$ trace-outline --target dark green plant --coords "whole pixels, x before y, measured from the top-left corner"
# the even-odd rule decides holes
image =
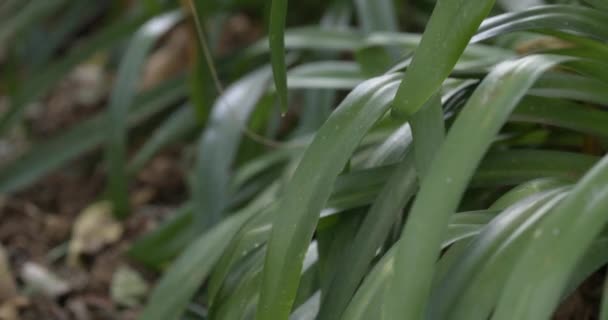
[[[122,57],[108,111],[32,148],[20,159],[0,170],[0,192],[13,192],[97,145],[106,144],[110,196],[120,217],[129,213],[125,197],[129,178],[163,147],[197,133],[195,159],[190,176],[190,199],[169,221],[134,244],[131,256],[163,273],[140,318],[147,320],[180,318],[192,303],[204,305],[207,319],[549,319],[561,301],[608,261],[605,226],[608,210],[608,117],[608,15],[604,1],[567,1],[509,12],[503,1],[409,1],[405,7],[400,1],[330,1],[317,25],[291,26],[288,13],[302,4],[277,0],[268,5],[269,36],[232,57],[214,57],[207,40],[218,38],[210,26],[227,11],[249,3],[192,0],[180,9],[167,4],[147,5],[104,27],[78,50],[48,63],[49,75],[34,75],[15,91],[11,110],[1,117],[0,130],[5,131],[17,123],[29,99],[36,99],[85,56],[133,35]],[[140,95],[127,84],[135,82],[149,47],[171,27],[149,28],[170,18],[175,24],[181,16],[195,24],[200,39],[196,75],[172,80]],[[126,157],[128,128],[163,110],[171,113],[130,161]],[[1,40],[33,27],[34,18],[58,8],[19,9],[35,13],[14,23],[0,35]],[[297,123],[277,131],[287,107],[287,115],[297,117]],[[401,32],[398,23],[425,28],[422,34]],[[171,107],[189,93],[191,104],[176,109]],[[407,22],[395,13],[410,9],[415,19]],[[99,131],[110,128],[113,134],[108,137]],[[604,319],[608,313],[605,301],[601,313]]]

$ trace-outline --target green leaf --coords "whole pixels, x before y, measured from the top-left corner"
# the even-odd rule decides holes
[[[171,115],[161,124],[154,131],[151,136],[139,150],[129,163],[127,170],[130,175],[134,174],[140,171],[149,160],[160,150],[164,147],[193,132],[198,127],[198,123],[192,107],[189,105],[185,105]]]
[[[420,181],[426,175],[431,164],[435,156],[436,152],[442,144],[445,134],[445,129],[444,118],[440,94],[435,94],[422,108],[413,115],[410,121],[412,129],[413,143],[415,158],[416,170]]]
[[[608,83],[587,77],[572,74],[556,73],[548,73],[541,77],[532,90],[530,90],[530,95],[552,98],[561,98],[582,101],[591,103],[608,105]]]
[[[285,57],[285,42],[284,35],[285,23],[287,12],[288,0],[272,0],[270,11],[269,34],[269,43],[271,51],[271,61],[275,85],[279,99],[283,112],[286,112],[288,107],[287,90],[287,71]]]
[[[391,228],[401,213],[403,208],[414,194],[417,186],[416,173],[414,169],[413,153],[410,152],[393,171],[389,179],[380,192],[358,230],[356,235],[347,248],[340,262],[321,304],[319,319],[329,319],[340,318],[361,281],[364,277],[377,253],[378,249],[389,233]]]
[[[608,10],[608,3],[602,0],[583,0],[586,2],[590,4],[598,9],[604,10],[604,11]],[[604,319],[603,317],[602,319]]]
[[[544,150],[513,150],[506,152],[492,152],[487,155],[480,164],[470,185],[480,187],[501,184],[506,185],[514,185],[532,179],[547,177],[559,178],[568,181],[574,181],[590,168],[598,161],[597,157],[578,153]]]
[[[211,270],[232,238],[240,228],[256,211],[252,210],[245,210],[226,219],[206,233],[198,237],[171,266],[165,273],[151,295],[147,304],[138,319],[145,320],[160,320],[173,319],[179,317],[187,306],[188,302]]]
[[[572,5],[548,5],[534,7],[527,10],[499,15],[488,19],[482,24],[477,34],[473,37],[472,42],[479,42],[503,34],[511,32],[529,30],[542,32],[544,31],[559,36],[558,31],[576,35],[581,35],[601,41],[608,41],[608,13],[603,12],[587,7]]]
[[[300,65],[291,69],[288,74],[288,79],[289,89],[311,88],[332,89],[352,89],[365,80],[363,73],[357,64],[351,62],[341,61],[320,61]]]
[[[443,82],[451,72],[456,63],[460,58],[470,40],[483,20],[489,13],[494,4],[493,0],[474,1],[460,0],[439,0],[427,25],[419,45],[415,52],[412,62],[405,73],[394,102],[392,114],[398,117],[409,117],[418,111],[422,106],[441,86]]]
[[[469,283],[479,272],[491,255],[496,253],[507,237],[513,236],[514,231],[524,223],[529,223],[533,216],[537,219],[549,210],[553,206],[545,206],[549,201],[554,205],[561,199],[558,195],[564,196],[564,189],[558,189],[531,196],[521,200],[510,206],[492,220],[472,242],[447,272],[442,282],[434,288],[430,300],[427,314],[429,319],[444,319],[448,318],[452,309],[457,307],[459,299]]]
[[[399,271],[389,285],[385,295],[387,319],[420,319],[424,314],[434,271],[434,263],[439,254],[441,240],[446,228],[449,216],[455,211],[476,168],[497,133],[519,101],[542,73],[559,62],[563,62],[567,58],[554,56],[538,56],[532,55],[518,60],[505,62],[495,67],[476,90],[452,126],[444,142],[430,168],[429,173],[422,182],[420,190],[411,210],[396,252],[395,269]],[[441,194],[441,201],[437,201],[436,194]],[[494,108],[488,108],[487,104],[492,104]]]
[[[262,67],[244,77],[229,87],[219,99],[215,102],[206,128],[202,133],[199,139],[197,149],[197,157],[191,187],[195,217],[194,228],[201,232],[220,221],[228,204],[231,173],[232,166],[249,116],[266,90],[271,75],[270,68]]]
[[[357,291],[347,308],[342,319],[355,320],[365,320],[376,317],[382,313],[384,301],[383,300],[383,294],[394,272],[395,250],[398,242],[388,251],[382,257],[371,270]],[[453,249],[455,245],[459,248],[458,252],[468,247],[468,240],[476,235],[481,228],[479,226],[476,233],[469,230],[463,230],[444,237],[442,244],[442,250],[451,245]],[[446,262],[443,269],[448,270],[451,264],[451,260]],[[456,254],[454,258],[459,257]]]
[[[422,161],[430,161],[440,143],[443,138],[443,116],[440,97],[439,96],[418,113],[415,126],[418,136],[418,141],[414,140],[414,154],[408,154],[392,172],[387,182],[382,188],[360,227],[355,237],[343,257],[330,286],[322,302],[318,319],[331,319],[341,315],[368,269],[380,246],[386,238],[402,209],[414,194],[417,186],[416,173],[412,159],[416,158],[417,165]],[[397,134],[405,133],[408,131],[402,131]]]
[[[490,209],[499,210],[503,210],[515,203],[523,199],[544,191],[567,185],[567,183],[560,179],[543,177],[541,178],[532,180],[515,187],[504,194],[490,206]]]
[[[287,185],[276,212],[266,257],[261,295],[256,318],[260,320],[287,319],[292,307],[297,289],[304,253],[312,236],[320,212],[330,195],[331,188],[338,174],[346,164],[352,153],[367,131],[386,112],[396,85],[395,79],[400,75],[390,75],[368,80],[357,87],[332,114],[319,131],[305,153],[291,180]]]
[[[601,137],[608,137],[608,128],[605,123],[608,123],[608,112],[592,108],[565,100],[550,99],[527,97],[519,105],[511,117],[511,121],[516,121],[537,123],[555,126]]]
[[[192,207],[190,203],[186,203],[179,208],[173,213],[171,218],[164,222],[154,230],[144,235],[133,243],[129,251],[129,255],[150,268],[158,269],[181,252],[195,236],[194,229],[190,227],[193,221]]]
[[[398,31],[398,25],[396,15],[396,10],[392,0],[355,0],[355,6],[360,23],[364,32],[368,33],[372,31]]]
[[[568,283],[569,277],[589,246],[602,230],[608,217],[608,204],[607,189],[608,175],[608,157],[605,157],[584,176],[575,186],[568,196],[553,210],[552,214],[542,221],[534,231],[533,239],[522,254],[511,274],[496,309],[495,319],[548,319],[559,301],[562,292]],[[574,216],[572,212],[580,212]]]
[[[141,69],[149,52],[158,38],[171,29],[182,17],[179,12],[171,12],[153,18],[142,26],[133,37],[119,67],[117,79],[111,94],[108,110],[107,126],[109,138],[106,142],[106,156],[108,175],[108,194],[113,203],[113,212],[116,217],[123,218],[128,215],[129,206],[126,158],[127,148],[127,122],[128,106],[133,103],[137,91]]]

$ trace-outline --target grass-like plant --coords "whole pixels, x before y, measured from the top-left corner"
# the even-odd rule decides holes
[[[172,219],[132,245],[131,256],[163,273],[139,319],[180,319],[190,304],[204,305],[204,319],[391,319],[550,319],[557,306],[587,278],[608,263],[608,157],[608,38],[608,6],[603,0],[565,1],[508,11],[520,1],[462,0],[409,1],[407,6],[388,0],[364,1],[329,1],[319,24],[285,28],[290,10],[286,0],[271,0],[268,37],[221,62],[214,58],[208,40],[218,36],[204,26],[221,18],[213,13],[229,9],[213,1],[189,0],[181,6],[151,1],[102,28],[65,56],[45,63],[48,73],[37,73],[14,93],[12,107],[0,120],[0,132],[17,123],[25,107],[80,61],[128,36],[132,36],[121,60],[108,108],[101,115],[79,124],[59,136],[36,145],[15,162],[0,170],[0,192],[14,192],[82,153],[104,143],[109,181],[107,193],[119,218],[129,214],[127,194],[129,178],[163,147],[197,133],[195,159],[190,176],[190,198]],[[173,79],[139,95],[136,86],[142,64],[156,40],[185,18],[194,25],[199,36],[198,63],[189,76]],[[30,2],[1,30],[0,41],[17,35],[39,16],[75,4]],[[131,160],[127,159],[129,127],[167,109],[172,115],[159,125]],[[411,9],[409,24],[425,27],[423,34],[400,32],[396,13]],[[285,113],[298,121],[278,131]],[[601,319],[608,319],[608,292],[601,307]],[[174,108],[187,95],[186,106]]]

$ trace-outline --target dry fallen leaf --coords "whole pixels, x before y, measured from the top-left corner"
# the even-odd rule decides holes
[[[68,293],[71,289],[67,281],[60,278],[45,267],[34,263],[28,262],[23,265],[21,272],[21,277],[29,290],[40,293],[50,298],[55,298]]]
[[[11,299],[0,302],[0,320],[20,320],[19,314],[19,310],[27,306],[29,302],[27,298],[18,296],[20,297],[15,297]]]
[[[119,305],[129,307],[134,307],[139,305],[143,300],[148,290],[148,285],[138,272],[127,266],[122,266],[116,270],[112,278],[111,293],[112,300]]]
[[[186,25],[181,25],[172,30],[165,43],[152,53],[145,66],[141,83],[142,89],[149,89],[185,70],[191,62],[190,54],[193,50],[193,36],[191,31]]]
[[[97,252],[107,245],[115,242],[119,240],[122,234],[123,230],[122,224],[113,217],[112,212],[112,207],[110,201],[103,201],[92,204],[88,207],[79,215],[74,224],[68,252],[68,260],[70,265],[75,266],[79,264],[79,257],[83,254],[93,254]]]

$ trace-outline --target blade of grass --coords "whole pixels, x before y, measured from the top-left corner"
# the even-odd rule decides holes
[[[596,109],[590,108],[586,106],[563,100],[527,97],[519,105],[511,117],[511,121],[538,123],[555,126],[601,137],[608,137],[608,128],[605,123],[608,123],[608,112]]]
[[[528,30],[537,31],[550,31],[557,36],[560,36],[556,31],[564,32],[576,35],[582,35],[605,42],[608,38],[608,13],[603,12],[586,7],[573,5],[546,5],[534,7],[524,11],[507,13],[490,18],[484,21],[480,28],[478,33],[474,36],[471,42],[479,42],[500,35],[512,32]]]
[[[133,175],[140,171],[149,160],[160,150],[164,147],[191,133],[193,133],[198,126],[197,118],[194,113],[193,108],[189,105],[185,105],[178,110],[172,113],[159,127],[155,129],[152,135],[138,151],[128,164],[127,170],[129,175]]]
[[[535,227],[541,219],[549,213],[567,194],[570,186],[549,192],[550,196],[541,206],[537,206],[524,215],[510,219],[506,216],[505,227],[511,230],[511,234],[505,236],[501,230],[501,226],[494,224],[489,225],[479,237],[484,237],[485,244],[480,241],[476,242],[476,247],[466,253],[460,261],[466,264],[481,259],[481,264],[477,266],[476,273],[471,275],[468,286],[462,288],[453,304],[454,309],[452,315],[457,319],[488,319],[499,295],[517,258],[528,243],[533,240],[531,237]],[[541,197],[548,194],[547,191],[537,195],[533,195],[531,199]],[[494,246],[493,250],[484,250],[484,245],[486,248]],[[458,279],[463,279],[457,274]],[[471,308],[472,303],[476,308]],[[448,280],[446,285],[450,285]]]
[[[381,144],[380,144],[368,158],[363,168],[370,168],[382,165],[393,164],[399,162],[413,139],[410,126],[409,124],[404,124],[392,134]]]
[[[287,71],[285,57],[285,40],[284,36],[285,30],[285,23],[287,12],[288,0],[272,0],[270,10],[269,33],[269,43],[271,51],[271,61],[275,85],[279,99],[283,112],[286,112],[288,107],[287,86]]]
[[[285,47],[289,50],[341,51],[353,52],[368,47],[396,47],[402,50],[410,51],[416,49],[422,37],[418,34],[410,33],[382,32],[374,32],[366,36],[356,30],[347,28],[339,28],[333,29],[310,26],[305,27],[297,27],[291,28],[285,31]],[[471,44],[465,50],[463,54],[463,58],[474,59],[486,59],[490,61],[496,61],[515,56],[511,50],[480,44]],[[254,56],[268,52],[267,38],[256,43],[247,49],[244,56]]]
[[[561,98],[582,101],[591,103],[608,105],[608,84],[605,82],[586,77],[576,75],[560,73],[555,74],[549,73],[539,79],[537,83],[530,92],[531,95],[554,98]]]
[[[425,177],[435,156],[436,152],[440,147],[445,135],[445,130],[444,117],[440,94],[434,94],[424,106],[413,115],[410,121],[412,130],[414,154],[415,154],[415,166],[420,182]]]
[[[503,210],[515,203],[531,196],[548,190],[567,185],[566,181],[559,179],[542,177],[544,178],[535,179],[520,185],[510,190],[504,194],[490,206],[489,210]]]
[[[129,251],[129,255],[138,261],[150,268],[160,270],[173,258],[186,248],[189,242],[196,237],[194,228],[190,227],[193,221],[192,207],[191,203],[187,203],[175,210],[170,219],[164,222],[158,227],[135,241]]]
[[[514,268],[496,309],[494,319],[548,319],[559,301],[560,296],[566,285],[570,274],[594,239],[601,231],[607,219],[608,205],[607,189],[608,175],[608,157],[605,157],[577,183],[572,191],[535,230],[533,240],[524,252]],[[572,212],[581,212],[574,216]]]
[[[339,265],[321,303],[321,307],[318,319],[335,319],[341,316],[376,255],[378,249],[389,233],[392,226],[403,208],[416,191],[416,172],[414,168],[414,154],[410,152],[392,173],[388,181],[374,202],[359,229],[350,246],[347,247]]]
[[[383,294],[387,285],[390,281],[394,272],[395,254],[396,246],[400,243],[396,242],[394,246],[386,252],[370,271],[357,291],[341,319],[348,320],[365,320],[377,317],[382,314],[383,302]],[[476,233],[472,233],[468,230],[464,230],[464,234],[456,233],[444,238],[442,245],[442,249],[446,249],[450,245],[459,247],[463,249],[468,246],[468,240],[476,235]],[[449,266],[444,268],[449,271]],[[462,236],[466,234],[466,238]]]
[[[421,175],[425,174],[426,170],[442,140],[444,135],[443,118],[440,95],[435,95],[412,119],[412,129],[414,136],[413,155],[407,156],[395,170],[375,201],[350,246],[345,254],[326,295],[327,298],[322,300],[319,319],[329,319],[341,316],[375,256],[378,248],[386,238],[392,226],[400,212],[414,194],[416,189],[416,174]],[[415,162],[416,171],[412,162]]]
[[[352,89],[365,80],[365,78],[359,66],[355,63],[343,61],[323,61],[321,62],[314,62],[300,65],[291,69],[288,74],[288,79],[289,89],[311,88],[330,89]]]
[[[312,236],[320,212],[330,195],[331,188],[338,174],[342,170],[364,134],[386,111],[396,85],[395,81],[397,76],[393,75],[372,79],[365,82],[352,92],[333,113],[316,135],[313,141],[306,151],[293,177],[286,187],[285,194],[280,200],[272,230],[265,262],[263,282],[257,313],[257,320],[288,319],[295,297],[304,253]]]
[[[357,11],[357,15],[362,26],[364,32],[368,33],[372,31],[398,31],[397,19],[395,15],[396,11],[392,0],[387,0],[373,1],[369,0],[355,0],[355,7]]]
[[[471,280],[478,274],[490,256],[495,253],[507,238],[512,236],[515,230],[524,223],[530,223],[534,219],[538,219],[548,212],[565,194],[563,189],[558,189],[531,196],[508,207],[487,225],[450,269],[442,282],[435,287],[430,299],[430,306],[427,313],[428,319],[448,319],[451,310],[457,306],[462,293]]]
[[[194,211],[196,214],[194,227],[201,232],[220,221],[228,203],[231,174],[231,170],[247,119],[266,90],[271,76],[270,68],[262,67],[239,80],[229,87],[214,104],[207,126],[199,139],[197,149],[197,159],[191,185],[191,194],[193,198]]]
[[[213,267],[232,238],[240,228],[256,211],[252,210],[245,210],[226,219],[206,233],[198,237],[171,266],[165,273],[151,295],[147,304],[138,319],[145,320],[159,320],[174,319],[182,314],[191,298]]]
[[[119,218],[125,218],[128,214],[129,208],[127,167],[126,163],[127,141],[127,120],[128,106],[133,103],[137,90],[138,81],[142,67],[149,52],[157,40],[174,26],[183,17],[179,11],[173,11],[153,18],[142,26],[133,37],[125,54],[121,61],[118,72],[117,79],[112,91],[108,108],[108,114],[107,125],[109,137],[106,142],[105,157],[108,173],[108,194],[113,204],[113,214]]]
[[[409,117],[416,113],[433,94],[438,91],[444,81],[450,73],[461,56],[470,40],[483,20],[489,13],[496,1],[490,0],[477,1],[473,2],[464,0],[440,1],[436,4],[419,45],[415,52],[411,63],[404,75],[391,112],[396,117]]]
[[[608,5],[605,1],[601,0],[583,0],[586,2],[599,9],[607,11],[608,9]],[[604,319],[603,317],[602,319]]]
[[[414,203],[397,248],[395,267],[400,272],[394,274],[394,280],[390,283],[385,295],[386,307],[384,316],[388,319],[421,319],[424,314],[433,276],[435,261],[439,254],[441,240],[446,228],[449,216],[455,211],[476,168],[493,139],[518,102],[541,74],[556,64],[565,61],[565,57],[532,55],[518,60],[505,62],[499,65],[488,75],[477,89],[457,118],[430,168],[429,173],[421,183],[420,191]],[[442,202],[436,199],[437,194],[442,194]],[[488,104],[492,104],[493,108],[488,108]]]
[[[365,209],[356,208],[350,213],[345,213],[335,217],[332,222],[325,224],[320,223],[315,232],[315,238],[318,244],[319,250],[319,265],[321,284],[321,290],[324,297],[329,297],[329,291],[332,287],[332,280],[335,274],[340,272],[341,263],[344,256],[343,251],[348,248],[351,241],[354,237],[362,221],[360,212]]]
[[[480,164],[471,182],[471,186],[483,187],[501,184],[506,185],[514,185],[532,179],[547,177],[559,178],[568,181],[574,181],[590,168],[598,161],[597,157],[584,154],[546,150],[513,150],[504,152],[492,152],[487,155]]]

